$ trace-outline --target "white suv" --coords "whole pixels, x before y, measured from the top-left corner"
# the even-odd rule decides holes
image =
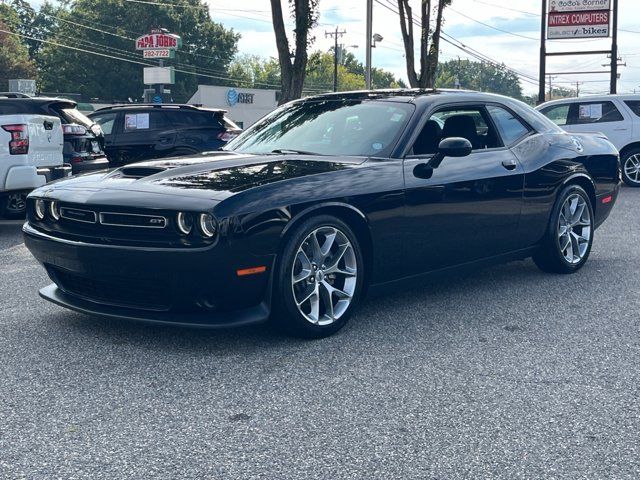
[[[622,173],[625,183],[633,187],[640,187],[640,95],[607,95],[603,96],[592,96],[555,100],[541,104],[536,109],[567,131],[578,133],[601,132],[620,150]]]

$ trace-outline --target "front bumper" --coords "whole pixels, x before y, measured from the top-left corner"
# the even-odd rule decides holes
[[[274,256],[240,255],[220,243],[214,247],[198,248],[150,248],[92,244],[53,237],[34,228],[27,223],[23,228],[26,246],[40,263],[44,265],[54,284],[42,289],[40,295],[51,302],[82,313],[161,324],[215,328],[247,325],[266,321],[270,315],[271,278]],[[254,265],[267,265],[267,273],[239,278],[236,270]]]

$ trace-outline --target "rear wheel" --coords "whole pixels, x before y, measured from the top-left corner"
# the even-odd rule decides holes
[[[288,333],[308,338],[319,338],[329,336],[342,328],[357,305],[361,295],[364,278],[363,256],[357,238],[349,226],[337,218],[323,215],[304,221],[290,236],[283,252],[277,276],[277,307],[273,320]]]
[[[621,161],[622,165],[622,176],[625,183],[632,187],[640,187],[640,149],[633,149],[625,154]]]
[[[593,209],[589,195],[583,188],[577,185],[570,185],[561,192],[553,209],[546,234],[539,251],[533,257],[535,263],[543,271],[566,274],[573,273],[579,270],[586,263],[592,247],[594,230],[593,224],[594,218]]]
[[[5,195],[0,199],[0,216],[9,219],[23,219],[26,215],[26,202],[27,192],[12,192]]]

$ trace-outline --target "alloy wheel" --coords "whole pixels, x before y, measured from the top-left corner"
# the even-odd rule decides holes
[[[585,198],[577,192],[568,197],[564,202],[561,209],[558,224],[558,237],[561,254],[568,263],[574,265],[580,263],[587,253],[589,248],[592,232],[591,214]]]
[[[356,255],[352,244],[344,232],[332,226],[324,226],[315,229],[304,239],[297,251],[291,273],[291,282],[294,300],[298,310],[306,320],[313,324],[323,326],[332,324],[340,318],[349,308],[356,290],[358,276]]]
[[[627,158],[624,165],[624,170],[626,175],[629,180],[635,183],[640,183],[640,154],[635,154]]]

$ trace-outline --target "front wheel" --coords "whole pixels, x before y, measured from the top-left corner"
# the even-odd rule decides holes
[[[626,154],[621,160],[622,166],[622,176],[624,181],[628,186],[635,187],[640,187],[640,149],[634,149]]]
[[[577,185],[570,185],[561,192],[553,209],[547,231],[539,250],[533,257],[534,262],[543,271],[566,274],[574,273],[584,266],[590,254],[593,241],[594,229],[593,224],[594,220],[593,209],[589,195],[583,188]]]
[[[288,333],[307,338],[322,338],[333,334],[343,327],[359,301],[363,286],[364,276],[363,256],[356,236],[347,224],[335,217],[323,215],[304,221],[290,236],[284,249],[277,274],[276,307],[274,321]]]
[[[0,198],[0,217],[3,217],[7,219],[21,219],[25,218],[27,206],[26,200],[27,194],[26,192],[12,192]]]

